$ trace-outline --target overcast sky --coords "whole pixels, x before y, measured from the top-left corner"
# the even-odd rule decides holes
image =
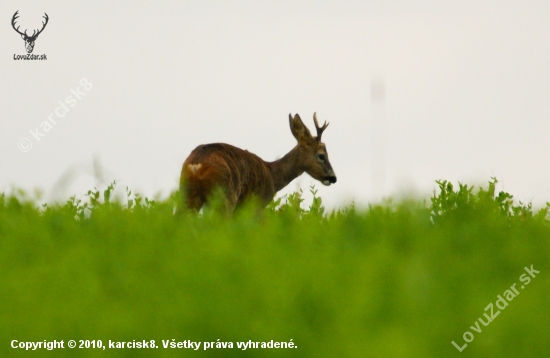
[[[315,182],[328,206],[338,206],[353,200],[363,204],[405,191],[429,195],[438,179],[481,184],[496,175],[504,189],[519,199],[540,204],[550,200],[550,1],[493,1],[378,0],[366,1],[39,1],[27,2],[3,0],[0,5],[0,192],[14,185],[25,189],[42,188],[47,196],[82,194],[95,185],[103,185],[93,175],[93,160],[100,164],[104,182],[115,180],[147,195],[175,191],[183,161],[198,144],[224,142],[246,149],[269,161],[282,157],[296,144],[288,125],[288,113],[298,113],[313,132],[313,111],[321,121],[331,121],[323,137],[339,181],[329,188]],[[33,55],[47,54],[47,61],[14,60],[14,55],[26,54],[24,40],[12,29],[11,18],[18,9],[20,30],[41,28],[45,11],[50,20],[36,41]],[[286,188],[308,187],[314,180],[305,174]],[[46,133],[43,127],[49,116],[54,122]],[[62,181],[64,190],[53,188]]]

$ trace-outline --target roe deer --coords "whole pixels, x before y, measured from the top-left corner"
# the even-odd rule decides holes
[[[313,116],[317,136],[313,137],[298,115],[289,115],[290,129],[298,143],[290,152],[280,159],[273,162],[266,162],[254,154],[228,144],[218,143],[200,145],[194,149],[185,161],[182,168],[180,180],[181,203],[178,212],[190,209],[198,211],[209,199],[217,187],[223,191],[224,207],[227,213],[231,213],[244,202],[251,197],[256,197],[262,206],[266,206],[273,198],[275,194],[304,172],[327,186],[337,182],[336,176],[330,164],[325,144],[321,142],[321,136],[328,124],[319,127],[315,112]]]

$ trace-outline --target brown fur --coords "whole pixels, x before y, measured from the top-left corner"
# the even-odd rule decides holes
[[[182,168],[180,180],[180,189],[184,208],[191,209],[198,211],[209,199],[216,188],[222,189],[224,193],[226,211],[230,213],[237,207],[252,197],[257,198],[263,206],[267,205],[273,198],[276,193],[305,171],[316,179],[322,181],[326,186],[336,182],[336,177],[329,162],[325,146],[319,139],[327,124],[319,128],[314,114],[318,136],[313,138],[297,114],[294,118],[290,115],[290,125],[292,133],[298,141],[297,145],[281,159],[273,162],[266,162],[254,154],[228,144],[218,143],[200,145],[194,149],[185,161]],[[320,159],[319,155],[324,156],[324,161]],[[181,206],[178,211],[183,211]]]

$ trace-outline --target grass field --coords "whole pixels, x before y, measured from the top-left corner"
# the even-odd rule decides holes
[[[326,213],[318,197],[309,209],[300,207],[300,192],[275,202],[260,216],[255,209],[245,209],[230,220],[206,211],[202,216],[173,216],[174,199],[154,202],[134,197],[124,206],[110,200],[111,187],[104,193],[92,191],[80,201],[73,197],[66,205],[45,207],[17,192],[0,196],[0,325],[1,335],[0,356],[110,357],[219,356],[260,357],[550,357],[550,232],[548,208],[536,211],[528,205],[514,202],[510,194],[496,192],[494,179],[483,189],[441,182],[431,201],[390,202],[360,211],[351,206],[338,212]],[[104,347],[111,342],[154,341],[159,348],[133,349],[67,348],[68,340],[100,340]],[[11,348],[13,339],[19,342],[64,341],[64,349],[28,351]],[[169,342],[201,342],[199,349],[162,347]],[[273,340],[298,348],[261,348],[261,343]],[[260,342],[258,348],[237,347],[238,342]],[[223,343],[234,348],[215,348]],[[204,341],[213,347],[205,350]]]

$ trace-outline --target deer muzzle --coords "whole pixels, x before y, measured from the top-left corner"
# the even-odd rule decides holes
[[[32,53],[33,51],[33,50],[35,43],[34,41],[26,41],[25,45],[27,53]]]
[[[331,175],[333,176],[329,176],[325,177],[323,181],[322,182],[324,185],[329,186],[332,184],[336,183],[337,179],[335,175]]]

